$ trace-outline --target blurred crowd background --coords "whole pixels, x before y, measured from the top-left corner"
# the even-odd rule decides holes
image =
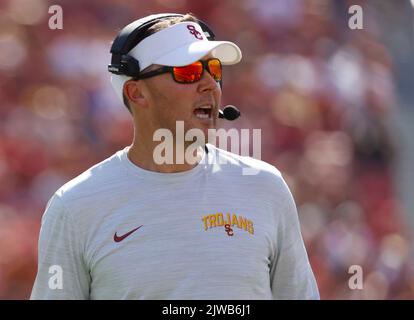
[[[223,103],[237,106],[243,115],[239,121],[222,125],[262,130],[262,159],[281,170],[293,193],[298,207],[303,235],[322,299],[414,299],[413,212],[409,203],[413,202],[410,157],[412,128],[410,120],[413,98],[411,75],[413,68],[413,5],[407,0],[338,1],[320,0],[86,0],[55,1],[39,0],[1,0],[0,5],[0,299],[25,299],[29,297],[37,266],[37,243],[41,217],[48,199],[59,187],[91,166],[131,143],[133,130],[130,115],[117,98],[110,84],[107,67],[111,42],[123,26],[140,17],[157,12],[192,12],[211,26],[219,39],[235,41],[243,51],[242,63],[224,69]],[[63,8],[63,30],[50,30],[48,7],[55,3]],[[363,30],[350,30],[348,7],[358,3],[363,9]],[[363,271],[363,290],[350,290],[348,283],[351,265],[360,265]]]

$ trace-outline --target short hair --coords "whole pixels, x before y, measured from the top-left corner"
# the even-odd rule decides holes
[[[173,25],[178,23],[190,21],[191,22],[198,22],[198,19],[191,13],[187,13],[186,15],[180,16],[164,18],[160,18],[159,21],[146,30],[144,34],[144,38],[145,38],[157,32],[167,28]],[[124,104],[130,113],[132,114],[128,98],[127,97],[124,92],[123,90],[122,92],[123,100]],[[140,42],[133,42],[132,47],[133,48]],[[148,68],[144,69],[145,70]]]

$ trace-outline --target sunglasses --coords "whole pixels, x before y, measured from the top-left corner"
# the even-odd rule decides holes
[[[184,84],[191,84],[196,82],[200,80],[203,76],[204,70],[207,70],[214,80],[221,83],[222,79],[222,66],[220,60],[216,58],[212,58],[204,61],[200,60],[186,66],[178,67],[165,66],[161,68],[142,74],[135,78],[135,80],[148,78],[151,77],[166,73],[171,73],[175,82],[179,83]]]

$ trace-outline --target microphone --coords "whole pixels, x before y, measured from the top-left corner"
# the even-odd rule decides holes
[[[231,121],[235,120],[240,117],[241,114],[239,110],[235,107],[231,105],[227,105],[223,110],[219,110],[219,118]]]

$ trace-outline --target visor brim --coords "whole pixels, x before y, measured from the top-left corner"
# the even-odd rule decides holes
[[[242,57],[241,49],[234,43],[227,41],[197,41],[180,47],[165,55],[155,60],[153,64],[168,66],[184,66],[199,60],[210,53],[213,57],[219,59],[223,65],[232,65],[238,63]]]

